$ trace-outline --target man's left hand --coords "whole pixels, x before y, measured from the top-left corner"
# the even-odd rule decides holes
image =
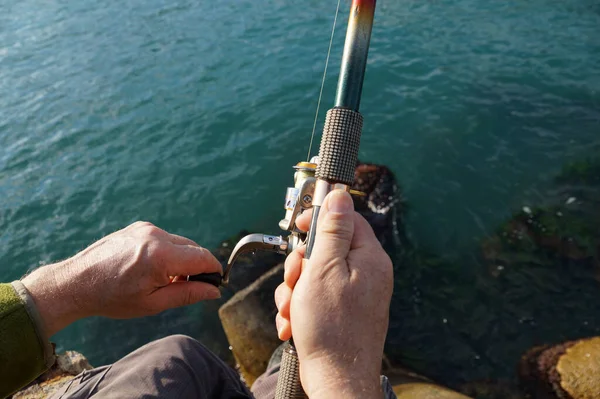
[[[38,308],[48,337],[75,321],[85,317],[98,315],[113,318],[132,318],[155,314],[170,308],[192,304],[202,300],[219,298],[220,293],[217,287],[201,282],[189,282],[177,277],[205,273],[223,272],[221,265],[210,252],[189,239],[168,233],[147,222],[138,222],[107,236],[71,258],[59,263],[40,268],[22,280]]]

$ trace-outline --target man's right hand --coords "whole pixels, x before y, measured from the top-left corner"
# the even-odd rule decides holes
[[[293,335],[300,362],[300,375],[302,384],[309,397],[381,398],[380,373],[385,338],[388,326],[389,308],[393,287],[393,275],[392,262],[379,243],[367,221],[354,211],[351,196],[347,193],[337,189],[327,196],[321,208],[317,228],[316,242],[310,260],[303,263],[304,248],[294,251],[286,261],[284,282],[276,289],[275,298],[279,312],[276,321],[280,340],[288,340]],[[299,228],[307,229],[311,214],[304,214],[297,221]]]

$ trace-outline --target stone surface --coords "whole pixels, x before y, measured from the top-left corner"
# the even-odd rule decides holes
[[[51,396],[55,393],[62,387],[74,378],[74,375],[66,374],[56,376],[52,379],[47,380],[38,384],[31,385],[21,391],[18,392],[11,397],[14,399],[45,399]]]
[[[457,389],[462,393],[470,397],[485,399],[525,399],[526,397],[515,385],[508,381],[483,380],[479,381],[475,381],[464,384]]]
[[[56,392],[64,385],[73,379],[77,375],[83,371],[88,370],[93,368],[82,354],[74,351],[66,351],[65,353],[58,355],[55,363],[47,372],[43,374],[22,390],[16,393],[11,397],[14,399],[44,399],[52,395]]]
[[[573,399],[600,399],[600,337],[596,337],[589,339],[580,341],[566,349],[566,353],[560,357],[556,366],[556,370],[560,378],[560,382],[561,388],[569,394]]]
[[[87,359],[81,353],[74,351],[66,351],[66,352],[58,356],[55,365],[56,368],[68,374],[77,375],[85,370],[89,370],[93,368],[89,363]]]
[[[534,398],[539,399],[544,399],[567,398],[568,396],[560,387],[558,376],[554,367],[560,356],[565,353],[566,349],[575,343],[572,342],[562,344],[551,347],[547,345],[535,347],[526,352],[522,357],[519,366],[519,379],[523,390]]]
[[[394,391],[398,398],[399,399],[416,399],[414,398],[423,399],[469,399],[469,397],[446,388],[431,383],[421,382],[412,382],[393,386]]]
[[[412,371],[401,367],[393,366],[387,357],[388,356],[384,356],[383,363],[383,373],[389,380],[398,399],[410,399],[414,398],[425,399],[469,399],[469,397],[436,384],[427,378]]]
[[[522,357],[519,368],[519,376],[522,387],[533,399],[595,399],[600,398],[600,347],[600,337],[562,343],[554,346],[542,346],[531,349]]]
[[[279,265],[268,272],[246,288],[235,295],[219,309],[219,315],[224,330],[229,342],[241,374],[247,384],[251,386],[254,382],[266,369],[269,360],[273,352],[281,343],[277,336],[275,324],[275,316],[277,312],[273,297],[275,288],[283,281],[283,265]]]
[[[388,250],[398,249],[409,245],[405,232],[403,219],[405,211],[405,204],[393,173],[386,166],[359,162],[355,170],[355,181],[351,189],[365,193],[367,195],[353,195],[355,209],[368,221],[382,245]]]

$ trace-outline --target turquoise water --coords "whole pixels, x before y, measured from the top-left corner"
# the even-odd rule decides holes
[[[335,3],[311,0],[303,2],[225,0],[217,2],[167,1],[42,2],[7,0],[2,6],[0,25],[0,278],[6,282],[37,266],[67,258],[99,238],[136,220],[147,220],[210,247],[241,229],[276,233],[284,190],[292,180],[291,166],[306,156]],[[443,0],[439,1],[379,1],[362,103],[365,124],[360,159],[389,165],[397,177],[410,208],[407,225],[414,243],[449,258],[462,258],[514,210],[523,206],[568,161],[589,156],[600,142],[600,6],[592,0],[552,0],[510,1]],[[222,353],[226,351],[213,303],[168,312],[152,318],[129,321],[90,319],[76,323],[55,337],[59,347],[82,350],[94,365],[110,362],[151,339],[177,332],[203,339]],[[324,97],[325,108],[332,105],[346,21],[340,23]],[[513,373],[516,358],[512,353],[466,375],[472,377]],[[544,339],[525,329],[529,344]]]

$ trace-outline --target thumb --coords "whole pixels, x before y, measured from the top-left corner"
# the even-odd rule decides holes
[[[327,195],[321,207],[318,219],[315,241],[312,258],[318,258],[318,263],[322,264],[331,260],[339,258],[346,259],[351,247],[351,244],[354,233],[354,206],[350,194],[342,190],[334,190]]]
[[[160,311],[164,310],[193,304],[203,300],[216,299],[221,296],[219,289],[210,284],[199,282],[174,282],[159,289],[152,295],[155,307]]]

